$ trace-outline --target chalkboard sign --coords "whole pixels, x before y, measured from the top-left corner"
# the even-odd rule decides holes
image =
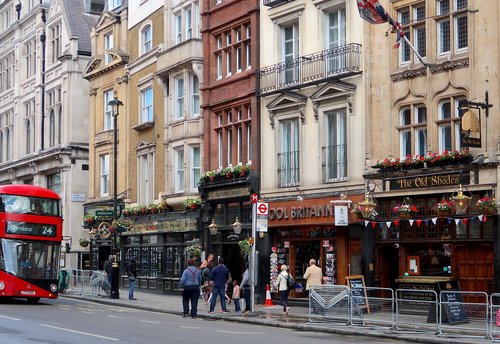
[[[366,309],[368,314],[370,314],[370,311],[365,287],[364,276],[360,275],[353,275],[345,278],[348,287],[350,288],[352,297],[352,301],[354,305],[356,310],[361,309]]]
[[[443,312],[442,317],[442,323],[449,323],[450,325],[468,323],[469,321],[467,310],[464,304],[464,301],[457,281],[450,281],[448,282],[441,282],[437,284],[440,294],[441,308]]]

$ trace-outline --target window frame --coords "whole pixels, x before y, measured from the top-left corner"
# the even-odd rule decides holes
[[[100,196],[103,197],[109,196],[111,191],[110,186],[111,188],[110,173],[110,155],[111,154],[107,153],[105,154],[101,154],[99,157],[100,163],[99,167],[100,167],[99,171],[100,175],[99,182],[100,180]]]

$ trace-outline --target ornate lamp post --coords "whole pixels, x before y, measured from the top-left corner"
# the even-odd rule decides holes
[[[119,113],[119,107],[124,104],[117,98],[115,94],[113,99],[108,102],[108,105],[112,107],[113,125],[113,132],[114,136],[113,147],[114,160],[113,161],[113,202],[114,200],[113,209],[113,218],[115,221],[118,217],[118,211],[117,188],[117,154],[117,120]],[[115,299],[119,299],[119,268],[118,255],[115,255],[112,265],[112,274],[111,287],[110,298]]]
[[[240,222],[238,217],[236,217],[236,219],[232,226],[235,234],[240,236],[242,228],[242,223]]]

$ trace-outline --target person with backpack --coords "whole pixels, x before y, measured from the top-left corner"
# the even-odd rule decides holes
[[[198,301],[200,293],[201,275],[201,271],[196,267],[194,259],[188,259],[187,264],[187,268],[183,272],[179,284],[179,289],[184,290],[182,291],[183,313],[183,317],[187,317],[189,313],[194,320],[197,316],[197,309]],[[189,301],[191,301],[191,312],[189,309]]]
[[[294,288],[295,281],[291,275],[287,271],[287,267],[284,263],[281,267],[281,271],[276,280],[275,285],[278,290],[280,297],[280,303],[283,307],[283,311],[282,316],[285,317],[288,315],[290,308],[288,305],[288,301],[289,291]]]

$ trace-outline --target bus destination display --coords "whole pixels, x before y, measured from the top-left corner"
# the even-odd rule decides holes
[[[16,222],[8,221],[6,228],[6,234],[22,235],[37,236],[52,237],[56,237],[56,233],[57,233],[55,225],[45,224],[41,224],[21,222]]]

